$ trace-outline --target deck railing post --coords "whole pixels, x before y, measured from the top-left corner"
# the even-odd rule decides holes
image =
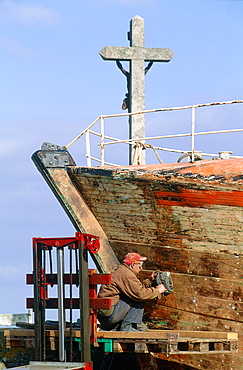
[[[195,153],[195,107],[196,106],[192,105],[192,111],[191,128],[191,161],[194,162],[195,156],[194,151]]]
[[[104,144],[104,120],[103,116],[101,116],[100,121],[100,125],[101,137],[100,141],[101,153],[100,152],[101,158],[101,165],[103,166],[105,162]]]
[[[91,167],[91,157],[90,142],[90,133],[88,129],[85,134],[86,144],[86,150],[87,166],[90,167]]]

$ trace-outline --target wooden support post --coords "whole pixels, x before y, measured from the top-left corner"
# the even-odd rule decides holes
[[[80,297],[80,320],[81,342],[81,362],[90,362],[91,360],[90,338],[89,303],[89,289],[88,266],[88,250],[83,248],[84,246],[84,240],[79,242],[80,267],[79,277]]]

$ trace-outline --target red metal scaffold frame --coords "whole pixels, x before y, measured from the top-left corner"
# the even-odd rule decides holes
[[[46,336],[45,309],[58,309],[59,341],[59,361],[65,361],[64,347],[65,325],[63,312],[69,307],[71,316],[72,309],[80,309],[80,327],[81,349],[81,362],[85,362],[92,369],[90,344],[96,342],[97,319],[96,314],[97,309],[102,308],[107,309],[111,307],[111,299],[97,299],[97,284],[109,284],[112,277],[108,274],[97,274],[95,270],[88,270],[88,251],[91,253],[97,253],[100,247],[99,238],[93,235],[85,234],[77,232],[74,237],[48,238],[33,238],[33,274],[27,274],[27,284],[34,284],[34,298],[27,298],[27,308],[33,308],[35,320],[35,359],[38,361],[46,361]],[[69,298],[65,298],[63,293],[65,284],[67,284],[79,286],[79,298],[73,298],[71,294]],[[64,273],[63,251],[66,246],[70,252],[70,269],[69,273]],[[48,298],[48,286],[53,286],[57,284],[58,288],[58,298]],[[57,273],[53,273],[51,252],[54,247],[57,251]],[[72,251],[75,250],[76,266],[76,273],[74,274],[72,270]],[[46,273],[46,252],[49,252],[50,264],[50,273]],[[72,361],[72,322],[70,322],[70,361]]]

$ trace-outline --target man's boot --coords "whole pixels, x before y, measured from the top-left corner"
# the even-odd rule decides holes
[[[148,331],[148,328],[145,323],[141,322],[140,324],[136,324],[136,327],[137,331],[141,331],[144,332]]]
[[[137,325],[136,324],[125,321],[123,321],[121,325],[120,331],[136,332],[139,331],[135,329],[133,325]]]

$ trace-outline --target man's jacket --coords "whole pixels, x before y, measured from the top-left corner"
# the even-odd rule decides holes
[[[125,295],[135,301],[144,301],[151,300],[157,298],[161,298],[161,295],[159,291],[156,287],[147,287],[141,282],[136,274],[126,264],[122,264],[116,269],[111,273],[112,280],[111,284],[105,284],[101,286],[99,293],[99,298],[112,298],[112,305],[115,305],[119,300],[121,295]]]

